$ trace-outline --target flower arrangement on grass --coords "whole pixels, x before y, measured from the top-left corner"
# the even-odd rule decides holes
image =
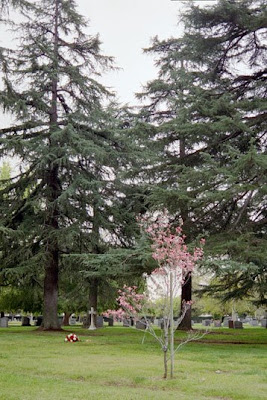
[[[79,341],[79,339],[77,335],[72,333],[70,333],[70,334],[66,336],[65,341],[66,342],[75,342]]]

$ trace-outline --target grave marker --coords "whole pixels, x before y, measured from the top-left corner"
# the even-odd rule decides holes
[[[37,318],[35,324],[37,326],[41,326],[43,321],[43,316],[37,316]]]
[[[96,315],[96,312],[95,312],[93,307],[91,307],[91,311],[89,311],[89,313],[91,316],[91,320],[90,325],[88,329],[91,330],[96,330],[96,327],[94,321],[94,315]]]
[[[103,326],[103,316],[97,316],[96,319],[96,327],[98,328],[102,328]]]
[[[1,317],[0,320],[0,327],[3,328],[7,328],[8,326],[8,318],[6,317]]]
[[[71,315],[69,318],[69,325],[75,325],[76,324],[76,320],[75,316]]]
[[[230,319],[229,321],[228,319],[228,327],[232,329],[234,328],[234,321]]]
[[[114,325],[114,321],[113,318],[109,317],[105,317],[104,315],[104,322],[107,322],[108,324],[108,326],[113,326]]]
[[[228,316],[225,316],[223,319],[223,326],[225,327],[229,327],[229,320],[232,318]]]
[[[237,329],[243,329],[243,323],[240,321],[234,321],[234,328]]]
[[[131,326],[131,322],[130,319],[123,319],[123,327],[127,327]]]
[[[265,318],[261,320],[261,326],[265,328],[267,327],[267,319]]]
[[[22,326],[31,326],[30,323],[30,318],[26,316],[23,316],[22,319]]]

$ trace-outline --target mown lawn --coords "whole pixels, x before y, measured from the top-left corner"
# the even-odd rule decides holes
[[[142,345],[143,333],[130,328],[114,327],[106,327],[92,332],[75,326],[71,328],[82,340],[77,343],[64,343],[66,332],[44,333],[32,327],[12,327],[0,329],[0,400],[107,400],[120,399],[124,400],[168,399],[213,400],[244,399],[255,400],[266,399],[267,387],[266,379],[267,361],[267,329],[259,328],[239,330],[217,329],[206,336],[199,342],[189,343],[176,355],[175,366],[175,377],[172,381],[162,379],[163,370],[161,350],[151,337],[147,337]],[[183,333],[178,333],[176,339],[178,343]]]

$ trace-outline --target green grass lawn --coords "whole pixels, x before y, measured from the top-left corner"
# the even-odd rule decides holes
[[[163,367],[161,350],[151,337],[147,337],[142,345],[143,333],[130,328],[114,327],[106,327],[92,332],[76,326],[70,329],[82,340],[76,344],[63,342],[67,332],[43,333],[32,327],[12,327],[0,329],[0,400],[110,400],[117,399],[121,400],[172,399],[209,400],[248,399],[255,400],[266,399],[267,387],[266,383],[267,351],[267,329],[259,328],[248,328],[243,330],[215,329],[199,342],[189,343],[175,357],[175,378],[171,380],[162,379]],[[178,333],[175,341],[179,341],[183,333]]]

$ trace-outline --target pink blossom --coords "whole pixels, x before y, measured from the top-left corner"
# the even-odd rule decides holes
[[[170,273],[172,272],[175,287],[178,288],[184,284],[187,274],[193,272],[196,263],[203,257],[203,246],[206,240],[201,238],[199,247],[196,247],[191,254],[185,242],[186,237],[183,233],[181,226],[173,228],[169,223],[168,212],[164,212],[161,216],[157,217],[156,223],[140,217],[138,221],[140,225],[148,234],[152,241],[151,250],[152,248],[152,257],[158,262],[158,267],[151,273],[151,277],[156,276],[160,276],[163,281],[163,284],[157,282],[157,290],[162,292],[170,290]],[[117,300],[119,308],[115,311],[108,310],[104,315],[108,313],[115,318],[124,318],[128,317],[138,318],[138,314],[143,310],[146,302],[146,294],[137,293],[137,286],[129,287],[126,285],[118,291],[119,295]],[[188,302],[187,306],[191,306]]]

